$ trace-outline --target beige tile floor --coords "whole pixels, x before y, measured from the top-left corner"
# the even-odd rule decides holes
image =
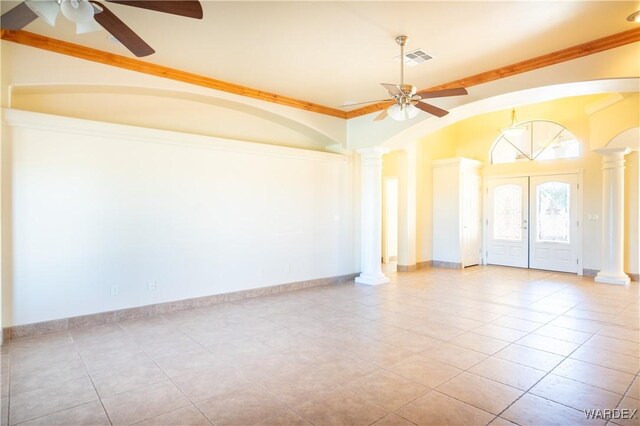
[[[55,425],[141,424],[146,425],[412,425],[497,425],[606,424],[604,420],[586,420],[583,409],[638,409],[640,394],[640,367],[639,296],[637,283],[624,287],[601,285],[574,275],[496,267],[475,267],[462,271],[432,269],[391,275],[393,283],[375,287],[346,284],[310,289],[10,342],[2,347],[2,424]],[[638,420],[615,419],[608,424],[638,424]]]

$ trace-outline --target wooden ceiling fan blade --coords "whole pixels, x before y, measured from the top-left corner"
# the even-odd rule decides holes
[[[103,8],[102,12],[98,13],[94,15],[95,20],[107,31],[111,34],[136,56],[141,57],[156,53],[153,49],[132,30],[103,4],[96,1],[91,1],[91,3]]]
[[[201,3],[196,0],[163,0],[157,1],[135,0],[106,0],[112,3],[116,3],[165,13],[199,19],[203,19],[203,12]]]
[[[395,84],[380,83],[384,87],[385,87],[392,96],[401,96],[404,94],[403,93],[399,86]]]
[[[438,117],[442,117],[448,114],[449,112],[433,105],[422,102],[416,102],[415,105],[418,108],[430,114],[434,115]]]
[[[459,88],[455,88],[438,90],[432,91],[428,90],[417,92],[416,95],[419,95],[423,99],[435,98],[442,97],[456,96],[467,95],[468,93],[466,89],[461,87]]]
[[[381,111],[381,113],[377,116],[375,117],[373,121],[379,121],[383,120],[388,116],[386,107],[385,109]]]
[[[19,30],[38,18],[38,15],[31,10],[23,1],[22,3],[0,16],[0,28],[6,30]]]

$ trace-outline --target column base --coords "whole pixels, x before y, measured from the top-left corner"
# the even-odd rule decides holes
[[[390,279],[383,274],[374,276],[370,275],[361,274],[361,275],[355,278],[355,282],[360,284],[373,285],[377,285],[389,283]]]
[[[597,282],[602,283],[620,285],[626,285],[630,283],[630,278],[626,274],[611,276],[613,275],[607,275],[600,272],[596,275],[594,280]]]

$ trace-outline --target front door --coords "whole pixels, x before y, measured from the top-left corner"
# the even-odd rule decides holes
[[[487,191],[488,195],[487,240],[487,263],[498,265],[529,268],[528,200],[529,177],[516,177],[516,178],[494,179],[489,180]]]
[[[578,267],[577,258],[578,221],[577,216],[578,185],[578,176],[573,174],[530,177],[531,217],[530,262],[530,268],[567,272],[577,272]]]
[[[578,269],[578,249],[580,242],[578,215],[578,174],[573,174],[507,178],[496,178],[488,180],[487,239],[486,263],[498,265],[576,273]]]

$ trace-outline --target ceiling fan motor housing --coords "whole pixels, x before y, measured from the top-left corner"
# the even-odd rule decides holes
[[[405,104],[409,104],[412,100],[413,94],[414,96],[417,90],[416,86],[406,84],[398,85],[402,93],[402,95],[395,97],[398,103]]]
[[[417,89],[415,86],[406,84],[404,84],[400,86],[400,88],[405,96],[411,97],[412,96],[416,93]]]

